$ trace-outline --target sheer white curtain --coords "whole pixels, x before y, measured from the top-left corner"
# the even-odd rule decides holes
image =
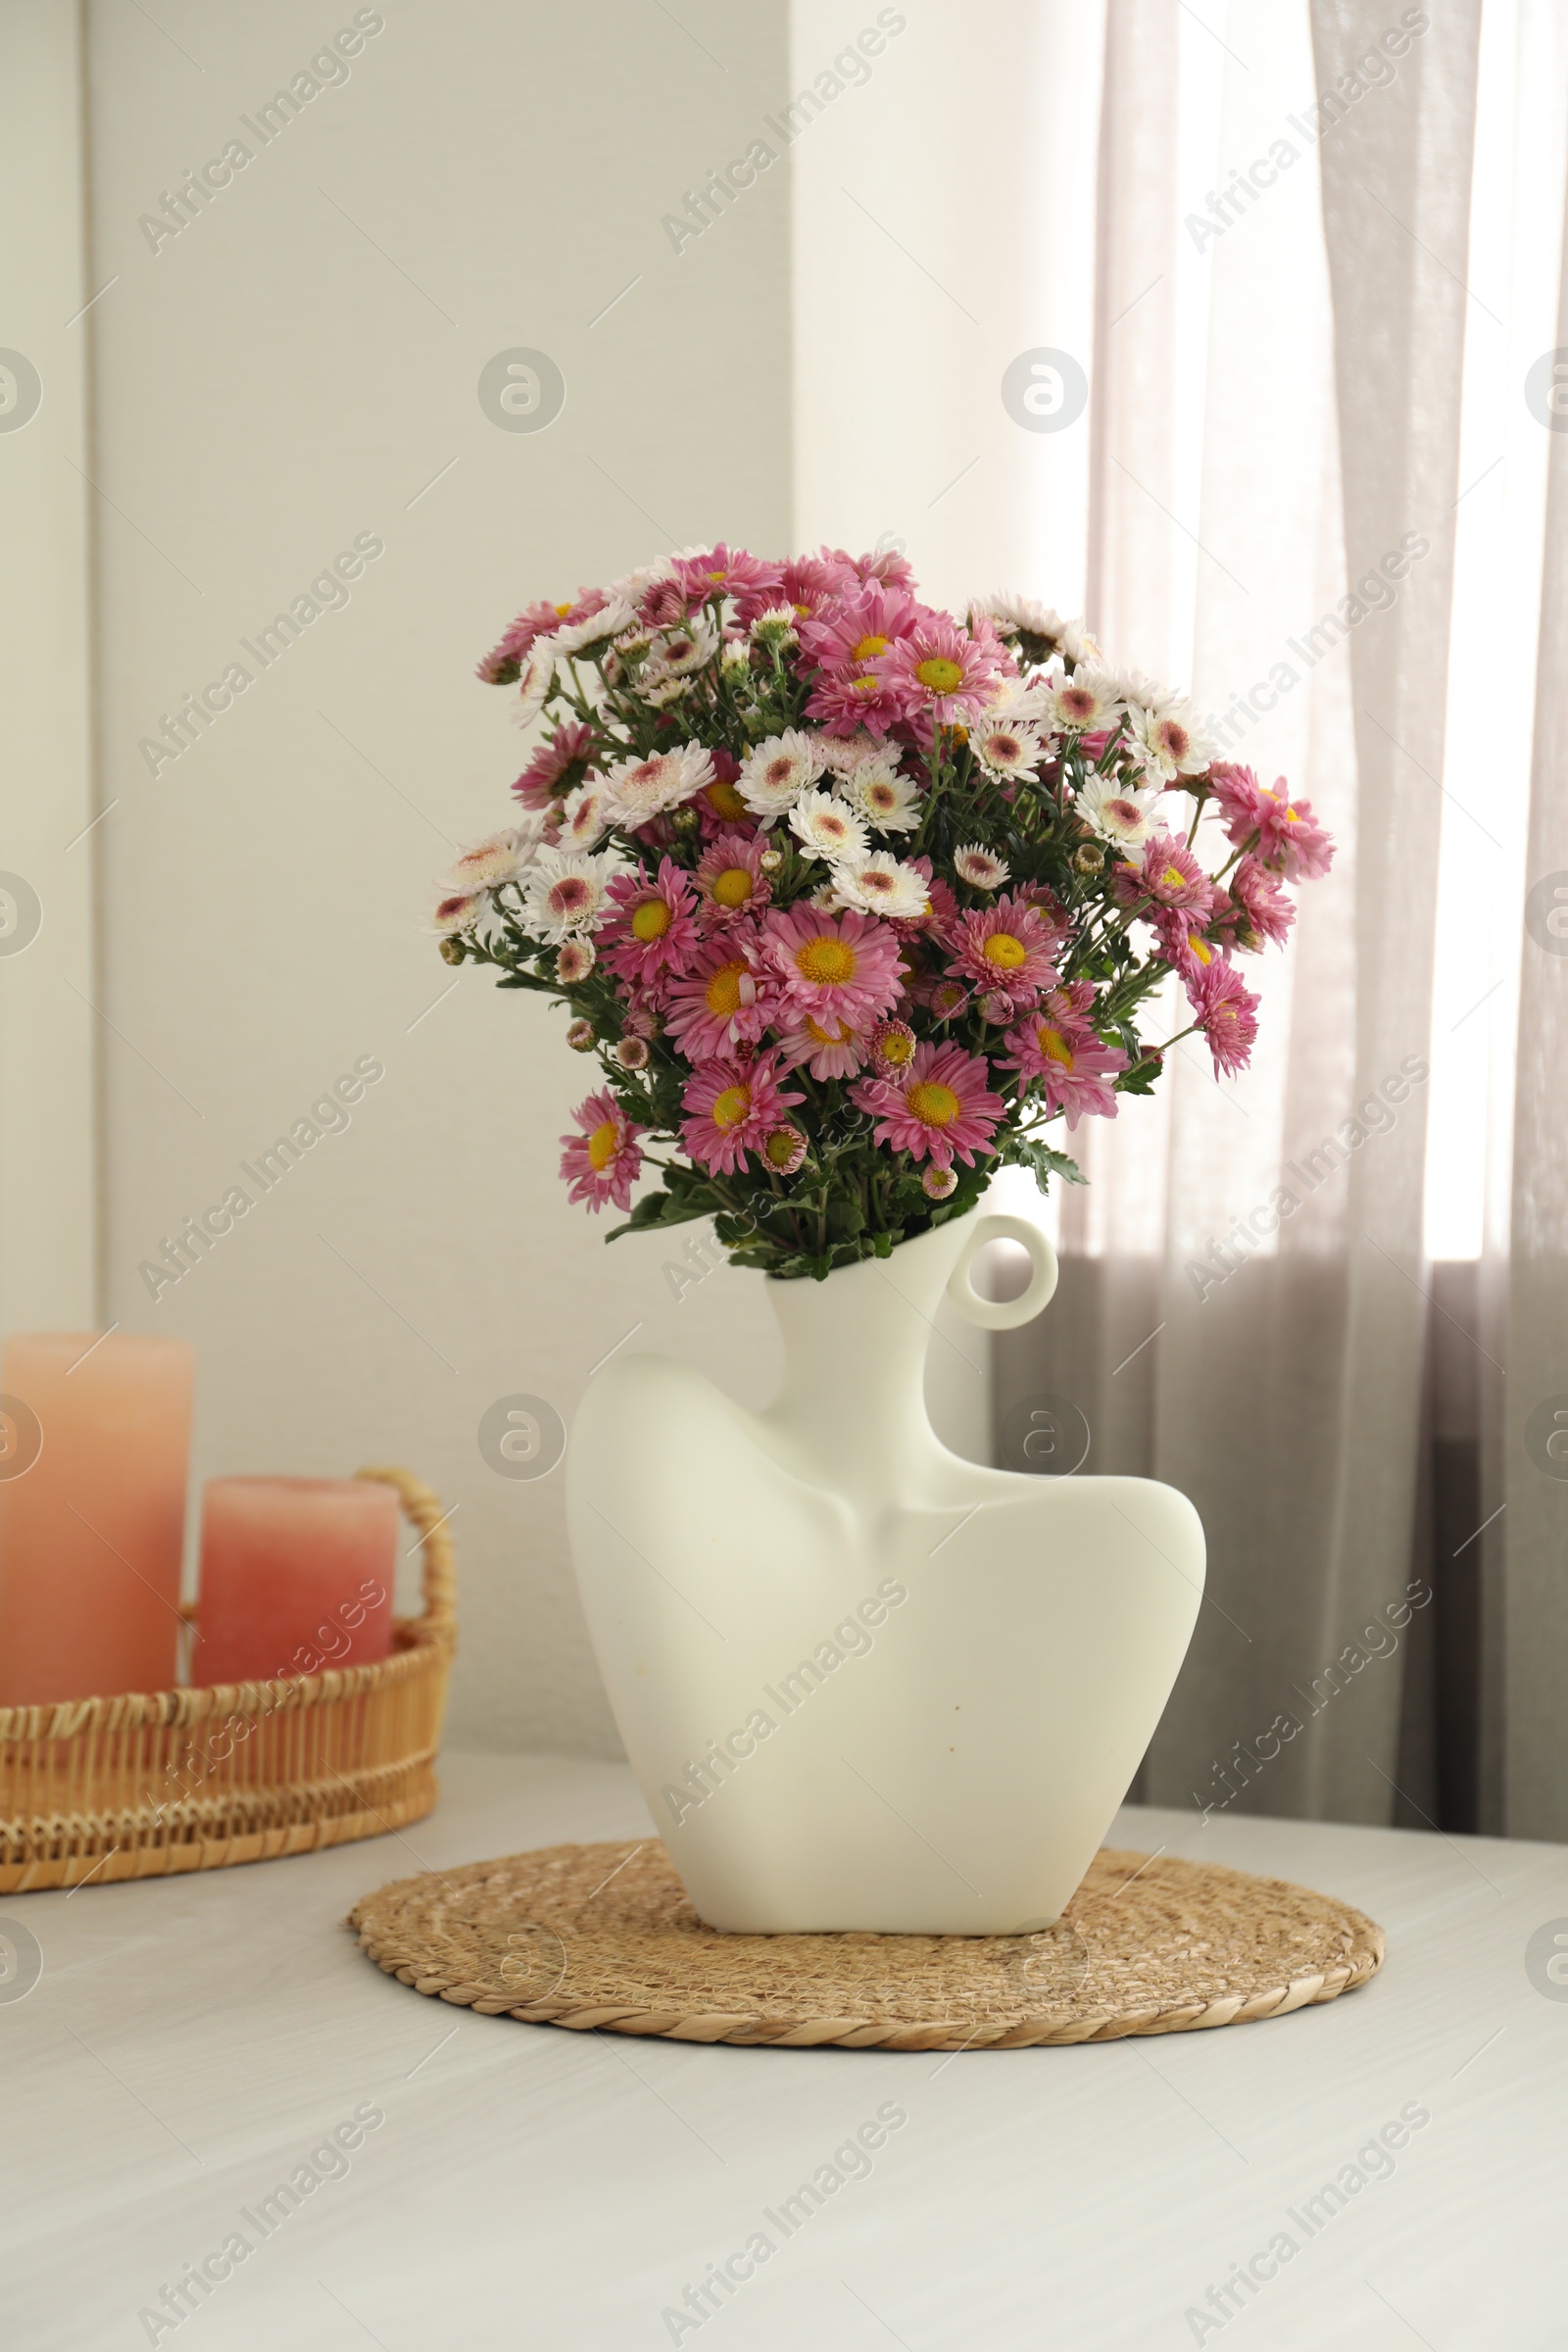
[[[1526,370],[1558,342],[1568,30],[1558,0],[1485,0],[1410,9],[1369,0],[1112,0],[1102,13],[914,0],[875,77],[796,145],[798,468],[805,538],[901,536],[930,589],[953,598],[996,576],[1086,612],[1111,657],[1191,687],[1236,757],[1308,797],[1341,845],[1333,876],[1304,890],[1293,944],[1248,968],[1264,995],[1264,1032],[1251,1073],[1217,1089],[1193,1040],[1175,1049],[1161,1094],[1077,1131],[1090,1187],[1054,1204],[1065,1274],[1050,1314],[998,1348],[999,1406],[1035,1390],[1071,1397],[1095,1433],[1090,1468],[1158,1475],[1194,1496],[1211,1540],[1210,1601],[1140,1781],[1149,1799],[1367,1820],[1418,1820],[1430,1798],[1431,1603],[1419,1474],[1429,1336],[1447,1329],[1422,1244],[1430,1105],[1440,1102],[1432,1182],[1489,1161],[1483,1331],[1448,1334],[1481,1372],[1490,1438],[1482,1536],[1488,1827],[1568,1835],[1563,1686],[1568,1647],[1568,1485],[1541,1470],[1524,1441],[1529,1408],[1568,1390],[1568,1196],[1563,1104],[1568,960],[1519,924],[1527,887],[1568,865],[1563,759],[1565,441],[1526,407]],[[1045,436],[1017,430],[998,396],[1007,362],[1041,344],[1081,354],[1092,391],[1079,426]],[[832,37],[825,8],[797,11],[797,81]]]

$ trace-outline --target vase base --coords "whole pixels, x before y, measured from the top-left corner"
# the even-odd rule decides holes
[[[361,1900],[348,1923],[377,1965],[420,1992],[524,2022],[730,2044],[956,2049],[1068,2044],[1259,2021],[1331,2000],[1365,1984],[1383,1963],[1383,1931],[1346,1903],[1288,1883],[1177,1857],[1101,1850],[1059,1921],[1036,1934],[996,1936],[722,1935],[698,1919],[661,1843],[564,1845],[397,1882]]]

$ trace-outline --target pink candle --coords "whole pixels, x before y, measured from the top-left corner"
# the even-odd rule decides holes
[[[204,1492],[200,1589],[192,1680],[202,1686],[318,1672],[325,1667],[368,1663],[388,1656],[391,1644],[391,1602],[398,1542],[399,1506],[395,1490],[377,1482],[275,1477],[231,1477],[208,1482]]]
[[[6,1341],[0,1371],[0,1704],[21,1704],[169,1689],[175,1684],[184,1514],[195,1362],[195,1349],[185,1342],[134,1334],[17,1334]]]

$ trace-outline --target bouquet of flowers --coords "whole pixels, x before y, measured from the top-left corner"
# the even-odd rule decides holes
[[[1001,1163],[1081,1182],[1074,1161],[1046,1140],[1054,1121],[1115,1115],[1119,1096],[1150,1092],[1175,1036],[1151,1045],[1141,1032],[1174,972],[1218,1075],[1247,1065],[1259,1004],[1236,958],[1284,940],[1295,915],[1287,885],[1325,872],[1333,848],[1307,804],[1214,755],[1190,705],[1138,673],[1110,668],[1083,627],[1020,597],[977,599],[961,618],[923,604],[901,555],[831,552],[776,563],[720,544],[523,612],[478,667],[483,681],[520,687],[519,720],[547,726],[514,786],[518,822],[464,854],[444,883],[434,921],[446,961],[496,965],[502,987],[541,990],[569,1008],[568,1045],[599,1059],[605,1083],[578,1106],[561,1164],[573,1200],[631,1212],[614,1234],[710,1216],[732,1259],[781,1277],[823,1276],[969,1210]],[[661,1181],[631,1202],[645,1164]]]

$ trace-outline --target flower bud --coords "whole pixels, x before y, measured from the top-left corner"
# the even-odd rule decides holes
[[[595,1043],[595,1033],[591,1022],[581,1017],[569,1022],[565,1035],[566,1043],[573,1051],[584,1053],[592,1051]]]
[[[1074,854],[1072,861],[1075,871],[1084,876],[1093,876],[1102,872],[1105,861],[1104,853],[1097,843],[1087,842],[1080,846]]]

